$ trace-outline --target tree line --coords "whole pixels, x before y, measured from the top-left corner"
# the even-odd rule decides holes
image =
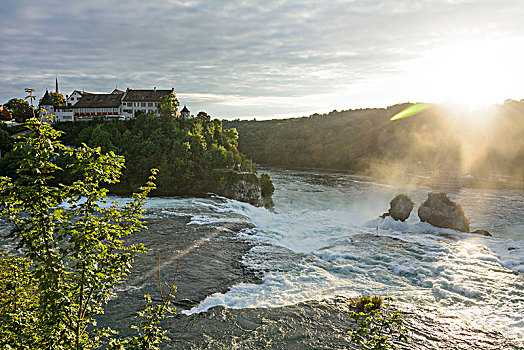
[[[126,121],[115,121],[95,120],[86,122],[60,123],[56,125],[57,130],[65,131],[61,141],[70,146],[77,147],[84,143],[91,147],[99,147],[105,152],[111,151],[126,158],[126,164],[121,181],[110,188],[113,193],[126,194],[138,189],[147,177],[151,168],[157,168],[159,172],[157,178],[155,195],[199,195],[212,191],[217,179],[213,169],[233,168],[234,165],[243,164],[246,168],[249,161],[237,149],[237,133],[234,129],[224,130],[220,120],[212,120],[205,112],[201,112],[194,118],[189,120],[175,119],[169,116],[159,117],[153,114],[140,114],[134,119]]]
[[[412,104],[405,103],[383,108],[337,111],[300,118],[260,121],[224,121],[224,127],[236,129],[239,133],[239,149],[257,162],[271,166],[303,168],[316,168],[349,171],[366,172],[382,177],[389,176],[395,170],[423,174],[433,171],[447,172],[460,175],[472,174],[483,178],[494,173],[511,176],[516,180],[523,181],[524,167],[524,101],[507,100],[504,104],[496,105],[472,112],[465,107],[446,105],[436,105],[414,116],[394,121],[389,119]]]

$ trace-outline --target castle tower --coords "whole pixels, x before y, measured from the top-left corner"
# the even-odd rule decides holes
[[[190,117],[190,112],[184,104],[184,108],[180,111],[181,114],[181,118],[184,119],[189,119]]]

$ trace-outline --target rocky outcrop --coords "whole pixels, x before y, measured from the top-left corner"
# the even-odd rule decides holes
[[[471,232],[471,233],[476,234],[487,236],[491,237],[492,236],[491,233],[485,230],[481,229],[477,229],[477,230]]]
[[[240,173],[233,171],[222,172],[216,172],[217,178],[216,185],[213,192],[222,196],[236,200],[249,203],[255,206],[261,207],[263,206],[268,208],[273,206],[271,195],[274,189],[271,181],[267,174],[264,178],[264,173],[260,178],[254,173]],[[270,184],[271,191],[267,190],[268,184]],[[266,187],[266,193],[263,192]]]
[[[469,221],[466,217],[460,205],[455,203],[449,199],[445,193],[428,193],[428,199],[418,208],[418,215],[421,221],[430,223],[431,225],[442,228],[449,228],[465,232],[469,232]]]
[[[390,204],[390,208],[388,212],[381,215],[382,218],[385,218],[387,216],[391,216],[395,220],[405,221],[409,216],[413,208],[414,204],[412,200],[408,196],[403,194],[400,194],[391,200]]]
[[[255,206],[264,206],[264,200],[262,196],[261,189],[260,185],[256,183],[251,183],[244,180],[240,180],[232,186],[230,196],[233,199],[249,203]]]

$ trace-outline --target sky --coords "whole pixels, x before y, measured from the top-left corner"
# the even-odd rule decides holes
[[[202,109],[215,118],[259,119],[297,117],[338,110],[387,106],[405,102],[458,103],[473,107],[502,102],[506,99],[524,100],[524,0],[397,0],[263,1],[234,0],[228,1],[125,0],[54,1],[1,0],[0,8],[0,104],[14,97],[25,97],[24,88],[34,88],[41,97],[47,88],[53,91],[58,74],[60,92],[66,95],[75,90],[110,93],[115,87],[141,89],[175,89],[179,101],[195,114]]]

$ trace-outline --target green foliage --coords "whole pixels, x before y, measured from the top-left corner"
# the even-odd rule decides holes
[[[24,98],[24,100],[28,100],[29,99],[31,103],[31,106],[33,106],[33,102],[36,97],[32,94],[36,93],[36,90],[29,88],[25,88],[24,91],[29,94]]]
[[[8,101],[4,106],[11,112],[13,118],[18,122],[24,122],[29,118],[33,117],[33,108],[29,104],[29,103],[22,99],[13,98]]]
[[[167,95],[166,95],[161,98],[157,109],[161,118],[176,118],[178,113],[179,102],[174,94],[169,94]]]
[[[34,273],[31,269],[31,264],[29,260],[2,252],[0,256],[0,345],[1,349],[31,349],[33,344],[37,342],[39,332],[43,326],[38,317],[38,302],[39,296],[35,284],[33,283]]]
[[[268,198],[270,198],[274,192],[274,187],[272,182],[268,174],[263,173],[260,177],[260,181],[262,196]]]
[[[12,147],[10,134],[7,131],[0,128],[0,155],[4,155],[6,152],[10,151]]]
[[[199,112],[196,118],[187,120],[176,119],[161,112],[160,118],[153,113],[140,115],[135,119],[127,121],[98,121],[67,123],[61,123],[56,126],[66,134],[62,136],[63,143],[73,146],[81,146],[82,142],[92,147],[100,147],[104,151],[113,151],[126,157],[126,165],[121,182],[110,186],[111,192],[119,194],[127,194],[137,190],[140,184],[147,180],[147,169],[154,168],[159,169],[155,195],[203,195],[208,192],[215,192],[220,185],[221,172],[215,172],[216,169],[231,169],[234,165],[241,164],[242,169],[249,169],[249,160],[237,150],[238,133],[234,130],[223,130],[221,121],[212,119],[204,112]],[[267,177],[264,181],[270,193],[270,181]]]
[[[220,176],[219,181],[219,185],[223,187],[227,187],[228,185],[228,183],[226,179],[226,176]]]
[[[127,244],[124,237],[146,227],[142,219],[143,206],[148,194],[155,188],[153,170],[148,182],[125,205],[107,202],[105,186],[117,183],[124,166],[124,158],[113,153],[103,154],[101,150],[82,145],[74,149],[66,147],[57,139],[62,133],[33,118],[25,124],[30,131],[15,146],[15,151],[22,155],[16,180],[5,177],[0,178],[0,214],[14,226],[7,237],[13,239],[22,254],[22,258],[3,256],[0,261],[2,278],[0,293],[2,321],[0,325],[1,341],[13,348],[42,349],[91,349],[107,343],[116,348],[137,342],[144,348],[153,348],[166,334],[158,328],[158,322],[169,308],[171,292],[158,308],[149,303],[142,316],[146,319],[139,329],[142,333],[131,339],[119,339],[113,330],[96,330],[95,315],[103,313],[107,302],[113,295],[115,286],[123,282],[136,255],[145,251],[143,244]],[[67,185],[56,181],[65,174],[76,174],[76,179]],[[64,157],[69,160],[61,167],[56,161]]]
[[[18,170],[19,164],[24,158],[24,153],[19,149],[4,153],[6,154],[2,153],[2,157],[0,160],[0,176],[7,176],[13,178],[15,178],[19,176]]]
[[[390,303],[394,300],[389,297],[385,298],[386,304],[384,305],[381,297],[361,297],[356,304],[358,312],[350,311],[350,319],[354,321],[356,325],[356,330],[349,330],[348,333],[351,337],[351,343],[355,344],[364,349],[375,350],[379,350],[396,349],[395,342],[406,342],[410,339],[404,326],[404,320],[401,316],[398,310],[392,310]]]
[[[55,92],[50,92],[49,94],[53,100],[55,105],[58,106],[65,106],[65,102],[66,102],[64,97],[61,93]]]
[[[205,123],[210,121],[211,117],[206,113],[202,111],[201,111],[197,114],[196,119],[200,122],[201,122]]]
[[[366,296],[361,296],[357,301],[355,305],[358,311],[367,311],[376,310],[381,308],[383,304],[383,299],[379,296],[372,296],[374,297]]]

